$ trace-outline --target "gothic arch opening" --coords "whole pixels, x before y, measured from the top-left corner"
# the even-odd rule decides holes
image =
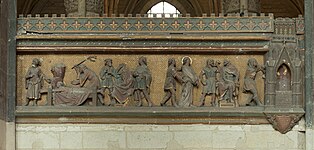
[[[283,64],[278,67],[276,75],[277,77],[276,89],[279,91],[290,91],[291,89],[291,71],[289,66],[285,64]]]
[[[178,17],[180,13],[180,11],[174,6],[167,2],[163,2],[165,1],[161,2],[160,2],[155,5],[149,10],[148,9],[147,15],[148,13],[148,17],[154,17],[156,14],[156,17],[163,17],[163,16],[167,18],[170,17]]]
[[[155,6],[160,3],[164,2],[169,3],[169,4],[174,6],[181,14],[185,14],[188,13],[182,4],[176,0],[154,0],[147,2],[143,7],[140,12],[140,14],[145,14],[154,6]]]

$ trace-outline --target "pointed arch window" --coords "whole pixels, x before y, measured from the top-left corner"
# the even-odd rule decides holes
[[[148,17],[154,17],[155,14],[157,18],[161,18],[163,15],[167,18],[172,17],[170,16],[174,17],[178,17],[180,13],[178,9],[176,7],[169,3],[164,1],[157,3],[156,5],[152,6],[150,10],[148,10],[147,15],[148,13]]]

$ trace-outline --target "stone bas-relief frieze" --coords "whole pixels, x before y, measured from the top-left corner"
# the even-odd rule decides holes
[[[249,94],[248,101],[249,102],[247,105],[253,106],[257,105],[258,106],[262,105],[258,97],[257,91],[258,92],[256,85],[255,79],[258,72],[261,71],[263,72],[263,78],[265,78],[264,73],[265,75],[265,67],[263,66],[258,65],[258,64],[256,60],[257,59],[251,58],[248,61],[247,66],[248,64],[247,69],[245,74],[244,81],[243,92]]]
[[[25,76],[25,87],[27,91],[26,94],[25,99],[26,97],[26,101],[25,105],[28,106],[30,102],[30,100],[33,104],[33,106],[37,105],[37,101],[41,99],[41,92],[43,85],[43,74],[40,67],[40,60],[36,58],[34,58],[31,65],[28,70],[26,75]]]
[[[120,63],[115,69],[114,64],[114,59],[108,58],[103,59],[104,65],[99,71],[99,77],[94,69],[99,67],[94,65],[99,59],[95,56],[90,56],[76,64],[70,70],[64,63],[56,63],[50,68],[51,74],[44,74],[40,67],[41,62],[38,58],[34,58],[32,65],[27,73],[25,80],[27,84],[27,90],[25,96],[25,103],[28,105],[30,101],[33,101],[35,106],[39,100],[45,101],[40,94],[47,94],[47,105],[51,105],[78,106],[82,105],[103,106],[120,106],[124,107],[133,106],[141,107],[142,106],[157,107],[157,103],[162,107],[172,106],[175,107],[197,107],[201,106],[222,107],[239,107],[239,94],[241,74],[237,67],[229,60],[225,59],[221,65],[220,60],[208,59],[205,62],[199,74],[195,71],[193,63],[199,64],[198,60],[188,56],[181,57],[181,64],[177,68],[176,58],[168,58],[168,65],[163,68],[167,68],[164,75],[158,73],[157,78],[163,78],[163,85],[164,93],[157,93],[157,95],[165,95],[157,100],[152,100],[151,96],[153,89],[151,89],[155,79],[153,77],[154,68],[149,66],[150,60],[143,56],[139,57],[138,60],[132,63],[138,64],[133,69],[129,69],[128,64],[132,62]],[[259,99],[258,94],[259,89],[256,86],[255,79],[259,71],[263,71],[263,67],[258,64],[256,59],[252,58],[248,60],[246,73],[243,79],[243,91],[248,95],[247,106],[261,106],[263,102]],[[68,74],[76,74],[70,79],[66,79],[71,82],[69,84],[64,81]],[[204,105],[208,101],[210,105]],[[46,80],[47,86],[43,85]],[[198,101],[195,97],[199,97]],[[202,92],[195,92],[198,90]]]

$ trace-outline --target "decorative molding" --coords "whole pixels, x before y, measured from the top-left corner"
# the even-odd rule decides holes
[[[270,114],[266,113],[267,119],[272,125],[274,129],[278,131],[283,134],[284,134],[292,130],[292,129],[299,121],[304,114],[279,114],[273,113],[275,114]]]
[[[29,15],[26,17],[21,16],[17,19],[18,21],[17,26],[19,34],[32,33],[63,33],[61,34],[70,33],[116,33],[151,32],[168,32],[173,33],[180,32],[178,33],[187,32],[225,32],[248,33],[246,32],[255,33],[272,33],[274,30],[274,21],[272,13],[267,16],[263,14],[260,16],[241,17],[238,13],[236,15],[224,17],[208,17],[192,18],[188,17],[170,18],[159,18],[137,17],[109,17],[111,18],[103,17],[88,17],[84,18],[76,17],[66,17],[63,14],[60,18],[55,16],[49,18],[46,14],[44,18],[39,16],[33,17]]]
[[[297,18],[295,18],[296,26],[296,33],[299,34],[304,34],[305,28],[305,24],[304,19],[302,15],[298,15],[300,16]]]
[[[123,124],[127,123],[138,124],[187,124],[249,124],[253,125],[258,124],[268,124],[268,123],[263,112],[263,107],[254,107],[224,108],[205,107],[197,108],[154,107],[103,107],[99,106],[91,108],[90,106],[70,107],[43,106],[33,107],[17,106],[16,109],[17,123],[93,123],[114,123]]]

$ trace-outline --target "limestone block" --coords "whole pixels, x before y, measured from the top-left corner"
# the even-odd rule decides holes
[[[172,139],[172,133],[168,132],[127,132],[127,148],[143,149],[148,148],[156,149],[159,148],[163,148],[163,149],[167,147],[167,143]]]
[[[79,126],[81,127],[81,131],[85,132],[84,131],[90,132],[89,131],[91,132],[96,131],[94,132],[101,131],[124,131],[125,126],[127,126],[127,125],[111,124],[95,124],[91,126],[90,124],[86,124]]]
[[[210,131],[191,131],[190,129],[190,131],[174,132],[174,140],[178,142],[178,144],[182,145],[185,148],[189,148],[187,149],[194,148],[212,148],[213,144],[213,139],[212,132]]]
[[[126,135],[124,132],[114,131],[107,131],[89,132],[85,132],[87,131],[83,132],[83,147],[84,149],[99,148],[113,149],[126,148]]]
[[[36,138],[37,134],[34,132],[17,132],[16,135],[16,144],[17,149],[28,148],[32,148],[32,142],[33,144],[36,140]]]
[[[142,125],[130,125],[126,126],[124,130],[127,131],[151,131],[152,130],[152,126]]]
[[[69,132],[81,132],[81,126],[73,125],[69,125],[68,127],[67,125],[66,131]]]
[[[245,132],[241,131],[215,131],[214,130],[212,139],[213,144],[213,148],[223,148],[228,149],[228,148],[232,149],[236,149],[238,142],[239,141],[243,141],[241,140],[245,139]]]
[[[241,141],[238,141],[237,146],[237,148],[244,149],[302,149],[303,146],[299,144],[303,142],[304,138],[300,138],[300,136],[303,137],[302,133],[292,131],[285,134],[282,134],[278,132],[270,131],[260,131],[258,132],[246,132],[245,135],[245,139]]]
[[[144,125],[128,125],[126,126],[125,126],[124,130],[127,131],[167,131],[169,130],[169,126],[167,125],[148,125],[150,126]]]
[[[167,125],[156,125],[152,126],[152,131],[169,131],[169,126]]]
[[[214,130],[218,127],[214,125],[202,125],[198,124],[196,125],[175,125],[169,126],[169,131],[203,131]]]
[[[83,148],[82,143],[83,143],[82,132],[61,132],[60,135],[60,148],[62,148],[67,149],[65,148],[72,149],[81,149]]]
[[[40,149],[45,149],[58,148],[60,147],[59,138],[59,134],[54,132],[17,132],[16,136],[17,140],[17,149],[23,148]]]
[[[31,131],[35,131],[36,126],[35,128],[35,126],[31,126],[26,124],[17,124],[16,127],[16,132],[24,132]]]
[[[37,136],[37,140],[34,144],[33,142],[33,148],[44,148],[44,149],[59,148],[60,146],[60,141],[59,137],[60,138],[58,133],[54,132],[40,132],[40,134],[39,132]]]
[[[219,125],[221,126],[217,126],[217,129],[220,131],[243,131],[244,130],[242,126],[227,125]]]
[[[42,125],[37,125],[35,129],[37,133],[38,132],[55,132],[66,131],[67,128],[65,126],[55,125],[41,124]]]

